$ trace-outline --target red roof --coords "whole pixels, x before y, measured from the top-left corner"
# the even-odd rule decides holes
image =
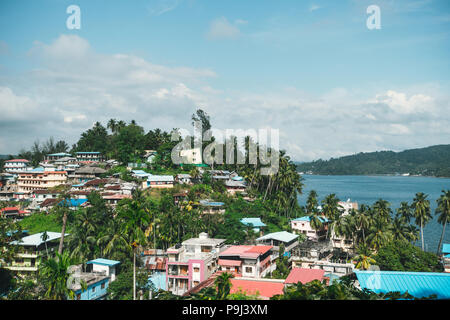
[[[259,257],[261,255],[272,249],[272,246],[263,246],[241,245],[235,245],[237,246],[232,246],[220,253],[220,256],[234,256],[247,257],[255,259]]]
[[[325,271],[321,269],[316,269],[298,268],[294,268],[287,277],[285,282],[286,284],[291,283],[295,284],[299,282],[303,284],[316,280],[322,281],[324,279],[324,275]]]
[[[242,265],[242,261],[233,260],[219,259],[218,262],[219,265],[224,266],[240,266]]]
[[[248,250],[245,251],[247,252],[254,253],[258,253],[263,254],[272,249],[272,246],[254,246]]]
[[[231,287],[230,293],[236,293],[242,291],[249,295],[257,295],[264,298],[269,298],[273,296],[278,294],[282,294],[283,292],[284,283],[280,282],[276,282],[259,280],[251,280],[235,279],[231,279],[232,289]]]
[[[2,209],[0,209],[1,212],[15,211],[17,211],[21,210],[17,207],[6,207]]]

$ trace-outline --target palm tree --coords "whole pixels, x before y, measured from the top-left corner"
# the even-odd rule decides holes
[[[400,206],[397,210],[397,217],[400,217],[404,219],[405,220],[408,224],[413,216],[411,210],[411,206],[406,201],[402,201],[404,202],[401,202]]]
[[[408,225],[403,217],[396,217],[393,219],[392,226],[392,232],[393,240],[400,240],[409,242],[413,237],[413,235],[411,235],[411,231],[408,227]]]
[[[62,255],[63,247],[64,240],[67,223],[69,212],[70,214],[70,201],[71,197],[67,190],[64,190],[61,192],[62,200],[57,206],[58,215],[62,215],[62,227],[60,241],[58,251],[59,254]]]
[[[442,242],[444,237],[446,224],[449,223],[450,219],[450,190],[444,191],[446,190],[442,190],[442,194],[438,200],[437,198],[437,202],[438,206],[435,212],[437,214],[435,215],[440,214],[438,218],[438,223],[442,224],[443,227],[440,239],[437,250],[437,254],[439,254],[441,249]]]
[[[429,200],[426,199],[428,196],[421,192],[415,194],[416,195],[414,199],[411,207],[412,207],[416,225],[420,226],[421,239],[422,245],[422,250],[424,250],[424,244],[423,229],[427,222],[432,218],[431,213]]]
[[[47,231],[44,231],[41,236],[41,240],[43,241],[45,245],[47,258],[48,258],[48,254],[47,241],[49,237],[47,233]]]
[[[68,272],[68,268],[72,265],[72,261],[69,256],[68,252],[66,252],[62,255],[56,252],[56,258],[51,258],[43,262],[42,266],[39,271],[39,282],[43,284],[46,289],[45,292],[44,297],[48,299],[57,300],[74,299],[74,291],[68,288],[68,280],[70,276]]]
[[[224,300],[229,295],[231,288],[231,278],[234,278],[233,274],[226,272],[221,274],[215,279],[215,285],[217,290],[217,294],[216,298],[219,300]]]
[[[357,269],[368,270],[371,264],[373,264],[377,262],[371,256],[372,254],[370,250],[367,245],[363,244],[357,249],[358,253],[354,258],[355,263],[356,261],[356,266],[355,266]]]
[[[383,220],[387,222],[390,220],[392,211],[390,207],[390,203],[388,201],[381,199],[379,199],[374,203],[373,208],[376,214],[378,214]]]

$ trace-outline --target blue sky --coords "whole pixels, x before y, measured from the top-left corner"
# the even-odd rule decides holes
[[[95,121],[116,117],[137,120],[147,129],[157,126],[187,126],[192,113],[199,104],[211,114],[214,124],[222,128],[274,127],[280,129],[282,146],[298,160],[309,160],[365,151],[388,149],[397,150],[449,142],[449,90],[450,2],[437,0],[383,1],[233,1],[180,0],[136,1],[17,1],[5,0],[0,3],[0,98],[0,106],[6,115],[0,122],[0,153],[11,153],[29,147],[36,138],[43,140],[50,135],[72,142]],[[81,30],[66,29],[67,8],[72,3],[81,8]],[[379,5],[381,12],[381,30],[368,30],[366,8],[372,4]],[[40,130],[35,121],[17,115],[44,110],[51,130]],[[119,85],[114,81],[131,74],[134,81]],[[86,108],[87,101],[93,105]]]

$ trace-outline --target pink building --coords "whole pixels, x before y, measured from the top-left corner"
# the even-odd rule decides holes
[[[206,280],[217,271],[217,259],[219,254],[224,248],[225,239],[210,239],[206,233],[201,233],[198,238],[192,238],[183,242],[183,243],[170,248],[167,251],[168,257],[166,261],[166,284],[167,290],[177,295],[181,295]]]
[[[273,271],[276,269],[275,255],[273,255],[273,246],[258,245],[254,246],[248,245],[240,245],[236,246],[232,246],[221,253],[220,254],[218,263],[222,271],[230,272],[244,277],[255,278],[260,278]]]
[[[15,173],[25,171],[29,168],[29,161],[25,159],[11,159],[13,160],[9,160],[5,161],[4,166],[4,171],[10,173]]]

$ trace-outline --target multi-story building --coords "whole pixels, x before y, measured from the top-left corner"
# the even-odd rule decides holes
[[[198,238],[192,238],[183,242],[183,243],[167,249],[166,272],[167,290],[177,295],[181,295],[190,289],[196,286],[201,282],[207,279],[217,271],[217,260],[220,252],[224,250],[224,245],[225,239],[217,239],[209,238],[206,233],[201,233]]]
[[[146,181],[144,181],[142,185],[143,189],[150,188],[173,188],[174,184],[174,177],[170,175],[149,175]]]
[[[104,158],[100,152],[76,152],[76,157],[77,161],[83,161],[96,162],[100,162],[104,161]]]
[[[442,259],[444,267],[444,271],[448,273],[450,273],[450,244],[443,244],[442,249]]]
[[[311,225],[311,218],[308,216],[305,216],[291,220],[291,229],[295,232],[304,234],[309,240],[316,241],[324,239],[326,237],[328,228],[328,220],[326,217],[320,216],[319,219],[322,225],[318,230],[314,229]]]
[[[297,247],[299,243],[298,240],[298,235],[290,233],[286,231],[279,231],[281,232],[276,232],[268,234],[256,239],[257,244],[268,245],[273,246],[273,252],[275,256],[279,256],[280,246],[283,245],[284,249],[283,255],[290,257],[293,249]]]
[[[81,265],[72,267],[72,276],[70,285],[70,289],[75,292],[75,300],[101,300],[105,298],[110,283],[116,280],[116,266],[121,263],[118,261],[100,258],[86,262],[87,268],[86,272],[81,272]],[[82,285],[82,280],[86,285],[86,290],[83,290]]]
[[[11,244],[19,247],[17,252],[13,260],[3,267],[16,273],[22,277],[32,277],[36,276],[38,269],[41,257],[53,255],[57,246],[59,245],[59,240],[61,236],[61,233],[47,231],[47,237],[45,237],[43,232],[23,237],[20,241],[13,241]]]
[[[37,169],[26,172],[19,172],[17,182],[18,192],[30,193],[39,190],[47,189],[53,187],[66,183],[67,179],[67,171],[53,171],[35,170]]]
[[[72,155],[68,153],[60,152],[62,153],[57,153],[47,154],[45,158],[46,161],[55,161],[59,160],[63,158],[70,157],[72,157]]]
[[[273,253],[273,246],[258,245],[254,246],[250,245],[240,245],[236,246],[232,246],[220,253],[218,263],[222,271],[230,272],[243,277],[260,278],[273,271],[276,269],[276,264],[275,259],[277,258]]]
[[[25,159],[11,159],[13,160],[9,160],[5,161],[4,166],[4,171],[8,173],[16,173],[28,170],[30,168],[29,165],[29,161]]]

